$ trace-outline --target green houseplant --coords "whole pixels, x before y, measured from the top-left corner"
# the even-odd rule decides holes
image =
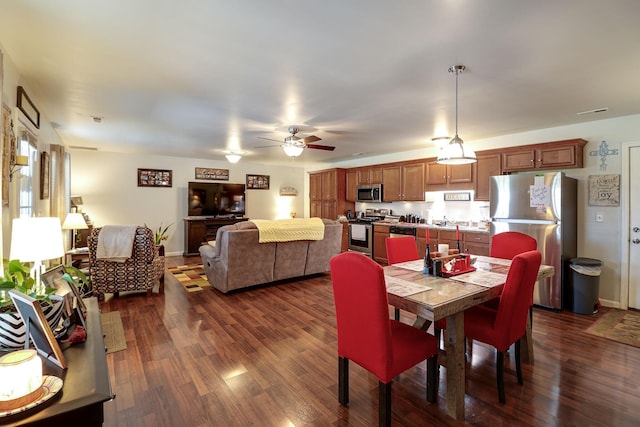
[[[163,228],[162,223],[161,223],[159,227],[156,229],[152,229],[154,232],[154,241],[155,245],[159,246],[162,245],[163,241],[168,239],[168,232],[169,228],[174,224],[172,223]],[[152,228],[150,227],[149,227],[145,224],[144,224],[146,228]]]
[[[3,260],[4,274],[0,279],[0,348],[24,348],[26,331],[21,316],[17,311],[9,294],[9,290],[15,290],[40,301],[45,317],[50,325],[57,325],[61,317],[63,305],[62,300],[54,296],[55,288],[46,287],[36,283],[30,275],[29,265],[16,260],[8,260]]]

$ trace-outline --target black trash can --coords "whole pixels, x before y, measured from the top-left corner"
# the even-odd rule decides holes
[[[572,284],[573,312],[580,314],[592,314],[598,312],[599,286],[599,277],[601,272],[602,260],[587,258],[575,258],[570,260],[570,267],[572,271]]]

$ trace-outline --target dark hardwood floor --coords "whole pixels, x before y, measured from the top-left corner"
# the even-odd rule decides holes
[[[189,294],[171,275],[166,274],[165,295],[155,294],[148,298],[143,293],[110,297],[100,304],[102,311],[121,311],[128,349],[107,355],[112,386],[117,398],[105,404],[105,426],[377,426],[377,379],[352,362],[350,372],[350,408],[340,407],[337,398],[337,365],[335,321],[330,276],[326,275],[225,295],[211,288]],[[495,380],[494,351],[480,343],[473,343],[471,359],[467,366],[466,423],[456,422],[446,415],[446,371],[441,367],[438,402],[430,405],[425,399],[425,364],[418,365],[400,376],[393,385],[393,426],[458,425],[503,426],[640,426],[640,349],[589,335],[584,331],[601,315],[588,316],[534,309],[533,330],[535,365],[523,365],[524,386],[517,385],[512,350],[505,369],[506,406],[499,406]],[[200,263],[200,258],[168,257],[167,266]]]

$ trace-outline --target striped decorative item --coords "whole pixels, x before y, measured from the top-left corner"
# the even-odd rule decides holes
[[[18,312],[14,313],[0,313],[0,348],[11,349],[19,349],[24,348],[25,338],[25,326]],[[42,307],[44,315],[49,325],[54,329],[59,324],[63,311],[63,303],[62,299],[53,299],[54,305],[48,304]]]

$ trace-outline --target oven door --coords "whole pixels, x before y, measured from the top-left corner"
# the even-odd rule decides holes
[[[372,238],[372,224],[365,224],[353,223],[349,225],[349,240],[348,249],[351,251],[355,251],[360,252],[370,257],[372,256],[373,243]]]

